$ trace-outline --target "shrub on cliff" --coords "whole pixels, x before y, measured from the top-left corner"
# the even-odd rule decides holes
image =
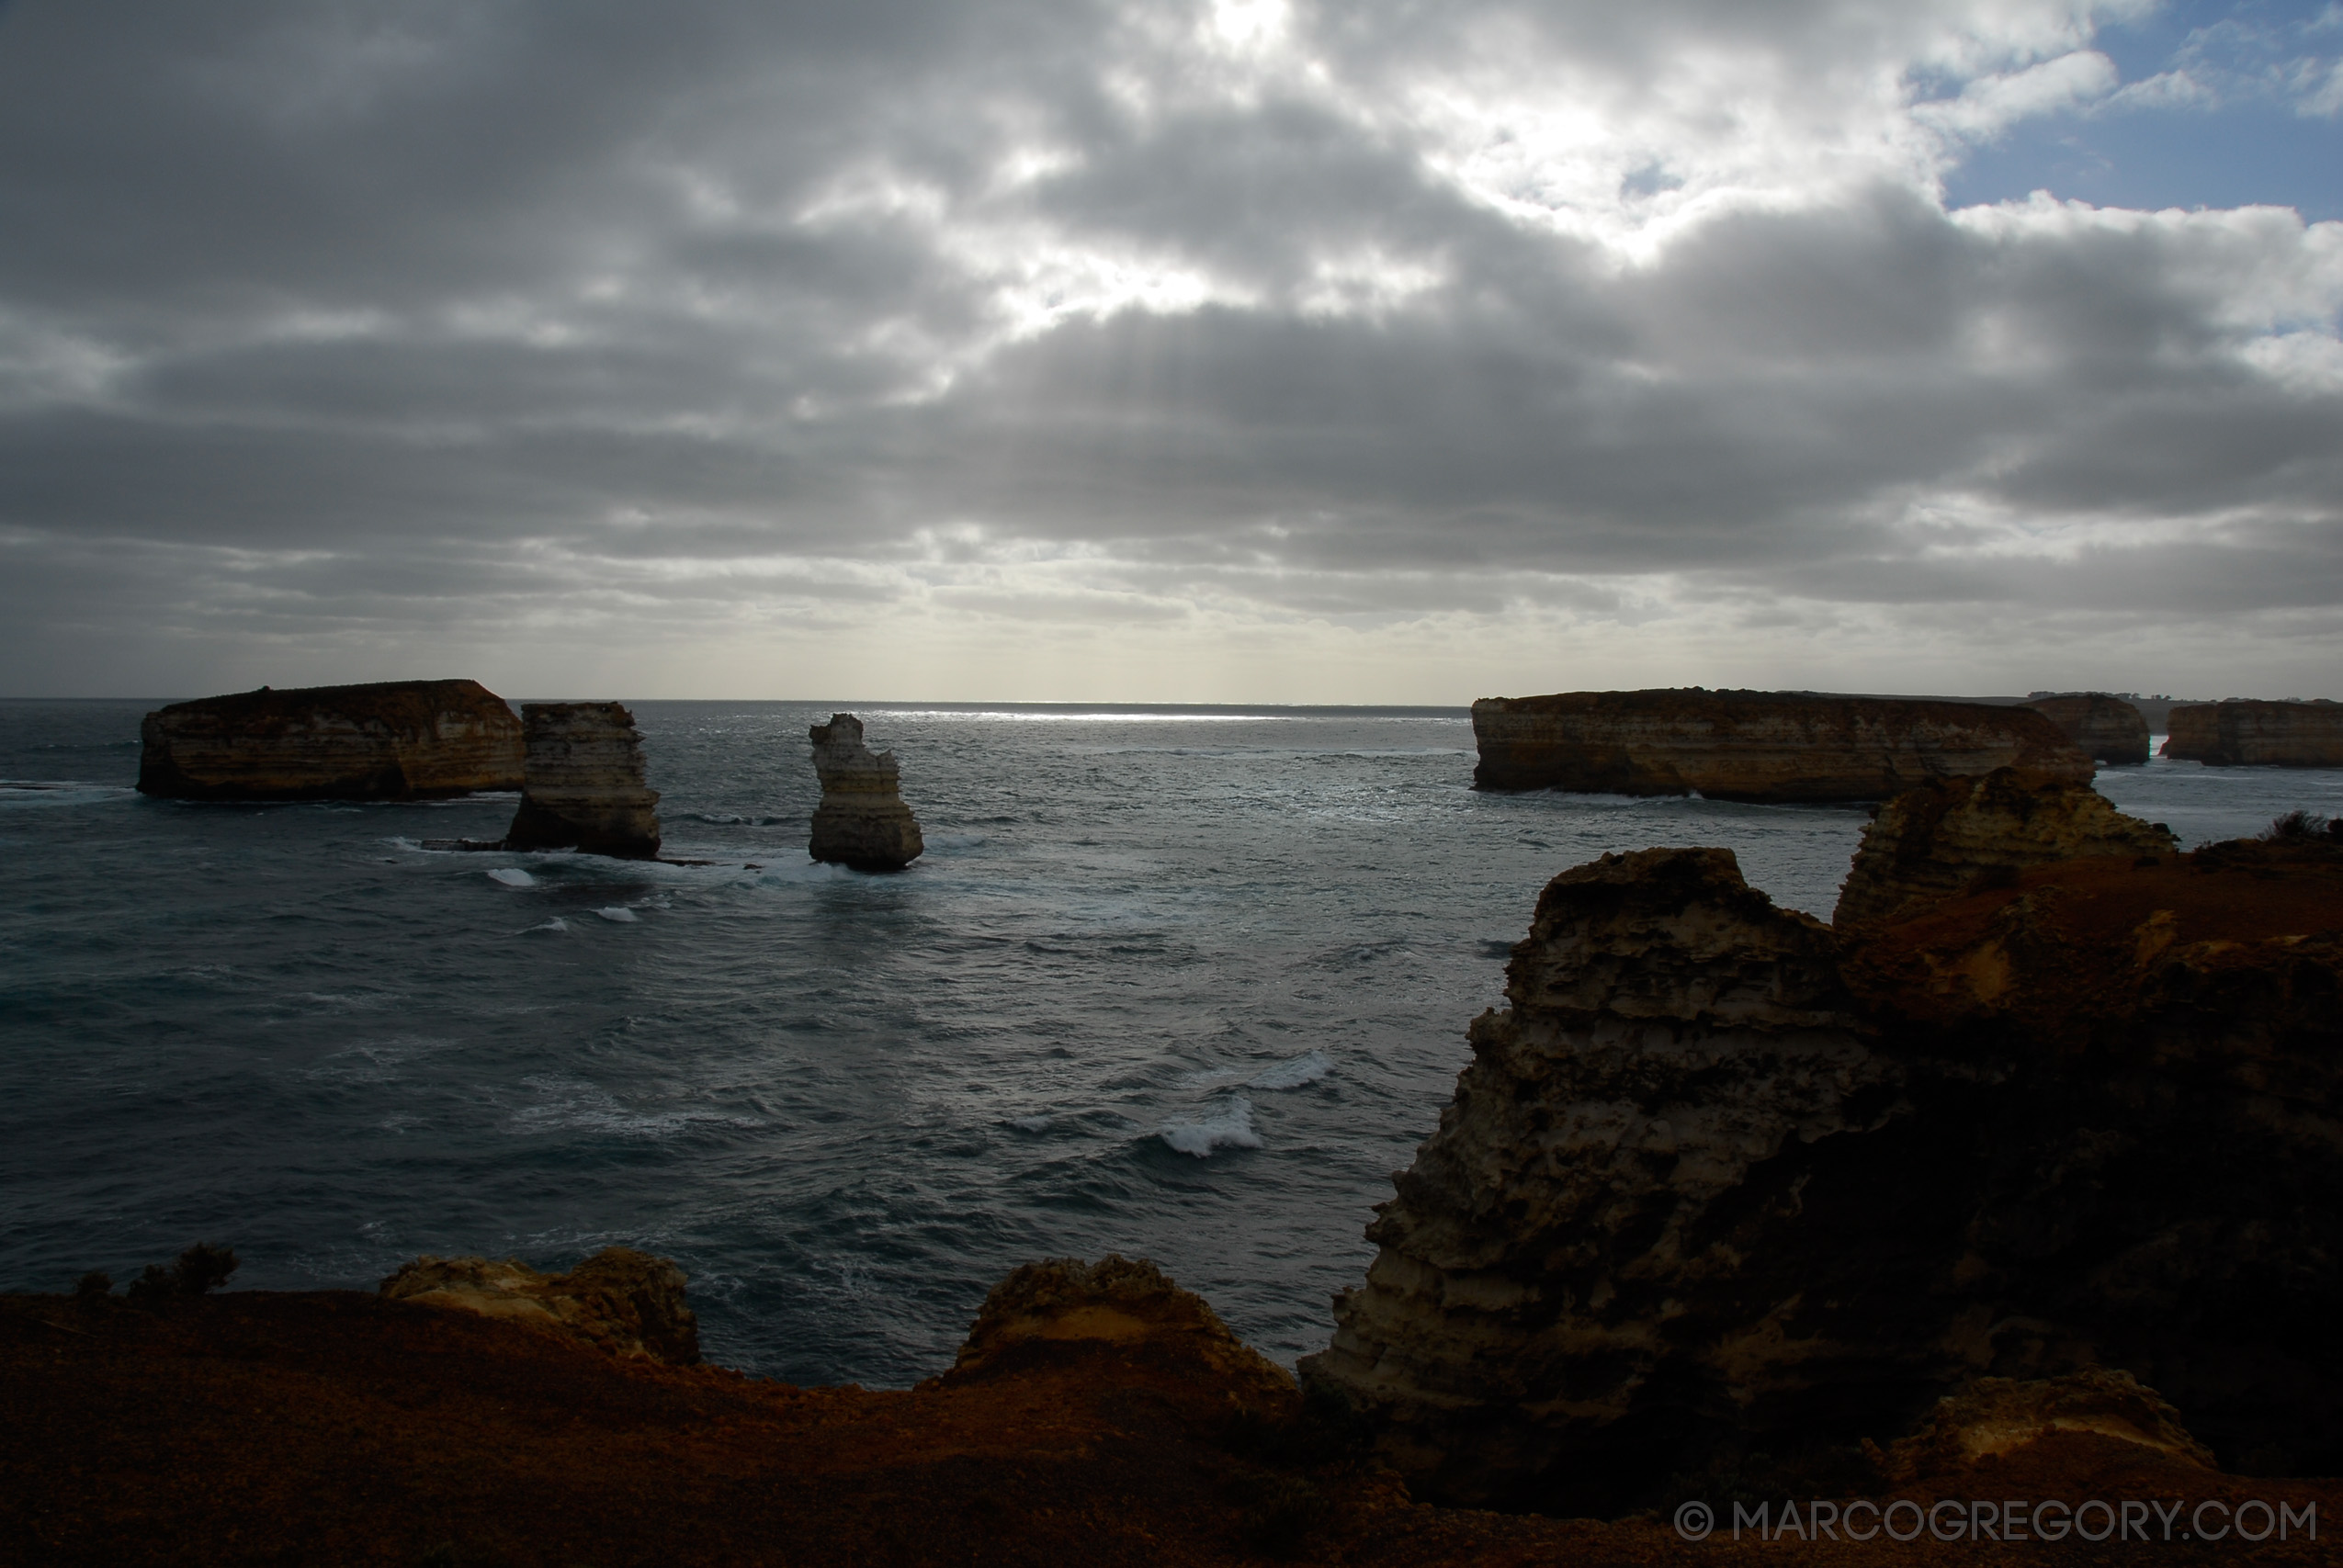
[[[151,1306],[172,1299],[198,1297],[223,1284],[240,1265],[232,1249],[198,1242],[183,1251],[172,1266],[147,1265],[140,1277],[126,1288],[130,1301]]]
[[[2343,841],[2343,817],[2329,818],[2319,817],[2301,807],[2280,816],[2258,836],[2261,840],[2274,842]]]

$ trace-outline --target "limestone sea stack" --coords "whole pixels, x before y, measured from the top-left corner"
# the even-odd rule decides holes
[[[526,761],[523,799],[504,842],[506,849],[520,851],[565,849],[628,859],[656,859],[661,846],[661,825],[654,809],[660,795],[646,786],[641,739],[628,709],[615,701],[525,705]]]
[[[138,790],[150,795],[197,800],[413,800],[519,788],[523,771],[522,726],[504,702],[473,680],[438,680],[256,691],[170,705],[145,716]]]
[[[2159,755],[2222,766],[2343,767],[2343,704],[2328,702],[2230,701],[2173,707],[2169,715],[2168,737]]]
[[[2150,753],[2150,728],[2139,707],[2125,700],[2101,693],[2045,695],[2030,699],[2025,705],[2051,719],[2063,734],[2100,763],[2113,765],[2145,764]]]
[[[2088,784],[2094,765],[2049,719],[2029,708],[1941,701],[1690,688],[1484,699],[1472,705],[1478,752],[1475,787],[1488,790],[1555,789],[1642,795],[1700,794],[1712,798],[1753,802],[1817,803],[1885,799],[1938,776],[1979,774],[2010,765]]]
[[[899,795],[899,766],[891,752],[874,753],[865,745],[862,722],[853,714],[834,714],[827,724],[810,727],[814,763],[822,786],[822,797],[812,819],[809,852],[813,859],[867,871],[900,870],[923,852],[923,841],[916,818]]]
[[[1550,883],[1508,969],[1507,1007],[1477,1019],[1454,1100],[1366,1234],[1380,1248],[1363,1286],[1338,1298],[1333,1345],[1300,1365],[1305,1384],[1350,1405],[1421,1498],[1609,1515],[1692,1494],[1761,1454],[1775,1463],[1887,1439],[1974,1378],[2054,1379],[2101,1365],[2160,1391],[2229,1466],[2324,1475],[2343,1465],[2343,1145],[2332,1135],[2343,1052],[2343,849],[2308,841],[2218,844],[2188,855],[2085,855],[1897,906],[1898,919],[1866,937],[1836,932],[1747,888],[1729,852],[1672,848],[1605,857]],[[1959,822],[1941,847],[1918,828],[1884,833],[1861,853],[1953,864],[1980,822]],[[2091,819],[2054,803],[2090,847],[2156,833]]]

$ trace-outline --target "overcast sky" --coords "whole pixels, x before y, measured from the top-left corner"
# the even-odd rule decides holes
[[[0,694],[183,695],[257,685],[469,673],[510,694],[1459,703],[1481,694],[1678,683],[1977,693],[2056,688],[2343,697],[2343,7],[2331,4],[2103,5],[2024,0],[1340,1],[698,0],[17,0],[0,6]]]

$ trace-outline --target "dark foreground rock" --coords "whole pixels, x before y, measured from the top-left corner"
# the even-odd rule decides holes
[[[1726,851],[1646,851],[1568,871],[1546,888],[1509,969],[1507,1010],[1479,1018],[1454,1102],[1367,1234],[1381,1248],[1363,1286],[1340,1299],[1332,1348],[1302,1363],[1306,1382],[1358,1411],[1421,1495],[1602,1514],[1659,1502],[1665,1477],[1732,1474],[1758,1455],[1849,1453],[1976,1376],[2042,1379],[2106,1365],[2160,1390],[2228,1465],[2331,1474],[2343,1459],[2343,852],[2309,840],[2056,861],[1964,886],[1853,941],[1748,890]],[[1894,833],[1865,856],[1915,846]]]
[[[2128,701],[2105,694],[2064,694],[2032,699],[2025,705],[2051,719],[2066,737],[2098,762],[2113,765],[2145,764],[2150,757],[2150,728],[2140,708]]]
[[[835,714],[827,724],[810,727],[814,763],[822,786],[822,798],[812,818],[809,852],[812,859],[870,871],[890,871],[904,868],[923,852],[923,841],[916,818],[900,795],[898,763],[891,753],[871,751],[865,743],[863,726],[854,714]]]
[[[520,788],[523,770],[522,726],[504,701],[473,680],[444,680],[256,691],[171,705],[145,716],[138,790],[150,795],[197,800],[414,800]]]
[[[1712,798],[1757,802],[1815,803],[1885,799],[1941,776],[1981,774],[2007,765],[2088,784],[2094,765],[2049,719],[2027,707],[1952,702],[1692,688],[1481,699],[1472,706],[1478,753],[1475,787],[1491,790],[1554,789],[1645,795],[1699,794]]]
[[[524,797],[503,843],[515,851],[572,849],[620,858],[652,859],[659,854],[662,829],[654,809],[660,795],[646,786],[641,739],[629,711],[617,702],[525,705],[526,747]]]
[[[2343,704],[2232,700],[2173,707],[2168,719],[2168,734],[2159,755],[2221,766],[2343,767]]]
[[[673,1262],[623,1247],[608,1247],[563,1274],[547,1276],[513,1258],[498,1261],[477,1256],[443,1258],[426,1255],[408,1263],[380,1284],[381,1299],[478,1314],[572,1340],[619,1357],[679,1366],[696,1365],[700,1357],[696,1316],[686,1303],[685,1277]]]

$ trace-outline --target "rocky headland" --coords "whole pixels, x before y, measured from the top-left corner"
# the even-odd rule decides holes
[[[2175,706],[2169,714],[2168,736],[2159,755],[2219,766],[2343,767],[2343,703],[2228,700],[2218,703]]]
[[[1840,930],[1771,905],[1720,849],[1609,855],[1554,879],[1508,969],[1507,1007],[1477,1019],[1454,1101],[1367,1233],[1380,1249],[1364,1285],[1340,1298],[1332,1348],[1303,1363],[1305,1382],[1358,1413],[1418,1495],[1458,1503],[1613,1514],[1767,1460],[1824,1474],[1977,1377],[2036,1380],[2116,1368],[2159,1390],[2228,1466],[2326,1474],[2342,1468],[2343,1146],[2334,1122],[2343,1061],[2343,847],[2307,834],[2170,853],[2168,837],[2054,778],[2034,787],[2014,773],[1891,804],[1857,854]]]
[[[473,680],[442,680],[255,691],[169,705],[144,716],[138,791],[150,795],[195,800],[414,800],[522,787],[523,726],[503,700]]]
[[[2146,718],[2134,704],[2104,693],[2059,694],[2032,699],[2023,705],[2051,719],[2066,738],[2100,763],[2114,765],[2144,764],[2149,760],[2151,734]]]
[[[1799,803],[1882,800],[1941,776],[1979,774],[2009,765],[2087,784],[2095,770],[2090,759],[2046,717],[2026,707],[1938,701],[1691,688],[1481,699],[1472,708],[1478,754],[1475,787],[1489,790],[1554,789],[1645,795],[1697,794],[1735,801]]]
[[[813,761],[822,787],[821,800],[812,818],[809,848],[810,858],[868,871],[892,871],[906,867],[923,852],[923,841],[916,818],[900,795],[899,766],[892,753],[871,751],[865,743],[863,725],[854,714],[834,714],[828,723],[809,728]]]
[[[654,859],[661,849],[661,826],[654,810],[660,795],[647,786],[641,738],[629,711],[616,701],[526,705],[523,711],[526,748],[522,800],[502,846],[515,851],[571,849],[619,858]]]

